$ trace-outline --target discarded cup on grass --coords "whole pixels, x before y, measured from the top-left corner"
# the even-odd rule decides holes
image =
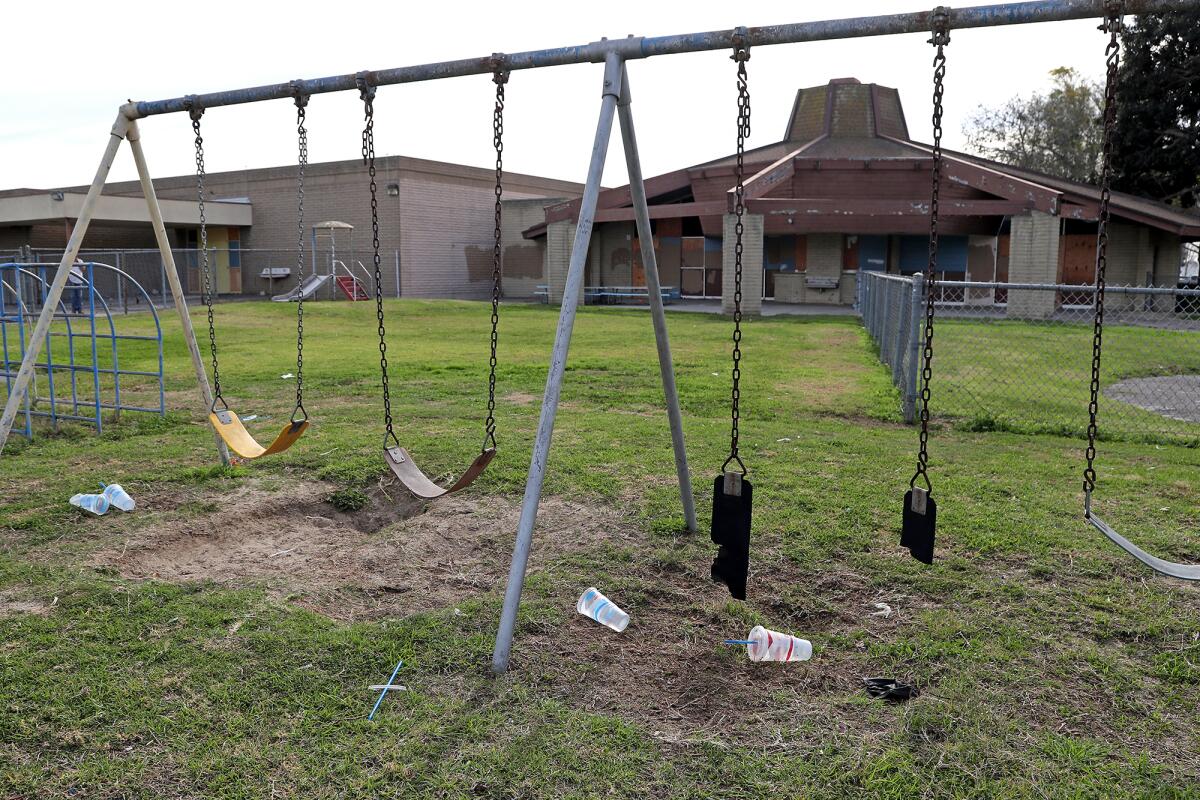
[[[591,618],[617,632],[623,631],[629,623],[629,615],[620,608],[594,587],[589,587],[580,597],[577,603],[577,612]]]
[[[110,502],[108,498],[102,494],[76,494],[70,498],[69,503],[73,506],[77,507],[89,513],[97,516],[105,514],[109,510]]]
[[[122,511],[127,512],[134,510],[136,504],[132,497],[118,484],[101,484],[104,488],[102,495],[108,499],[112,506]]]
[[[788,662],[809,660],[812,655],[812,646],[810,641],[785,633],[769,630],[760,625],[753,628],[747,639],[747,654],[750,660],[758,662],[767,661]]]

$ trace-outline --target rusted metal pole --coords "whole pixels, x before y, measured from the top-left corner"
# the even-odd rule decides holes
[[[769,45],[914,33],[929,34],[932,12],[928,9],[908,13],[755,27],[653,37],[634,37],[504,55],[504,68],[509,71],[605,61],[607,54],[615,53],[624,61],[664,55],[729,49],[736,33],[743,35],[745,44],[754,48]],[[125,107],[128,116],[135,118],[185,111],[191,102],[209,108],[278,99],[292,99],[297,89],[307,95],[359,89],[356,73],[130,104]],[[1106,17],[1105,0],[1041,0],[1035,1],[950,9],[949,29],[963,29]],[[378,86],[493,73],[496,67],[495,55],[366,72],[368,83]],[[1200,8],[1200,0],[1125,0],[1125,14],[1162,13]]]

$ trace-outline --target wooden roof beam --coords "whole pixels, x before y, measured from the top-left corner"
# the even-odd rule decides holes
[[[644,183],[647,197],[651,199],[662,194],[690,187],[691,181],[688,170],[683,169],[646,179]],[[597,210],[633,205],[629,185],[601,191],[598,198]],[[547,222],[577,219],[582,200],[577,198],[547,208],[546,215]]]
[[[824,134],[790,152],[752,176],[744,184],[744,198],[748,200],[765,196],[771,190],[782,183],[791,179],[795,175],[796,158],[808,148],[828,137]],[[727,191],[727,210],[732,213],[736,207],[736,188],[732,188]]]
[[[849,198],[761,198],[748,201],[749,212],[770,216],[785,216],[793,218],[828,217],[897,217],[928,216],[930,212],[929,202],[925,200],[892,200]],[[947,198],[942,200],[939,207],[939,213],[944,216],[1000,216],[1020,213],[1028,208],[1022,202],[1008,200],[960,200]]]
[[[976,164],[961,158],[942,153],[942,174],[946,180],[968,186],[997,196],[1024,203],[1025,209],[1033,209],[1058,216],[1062,193],[1048,187],[991,168]],[[932,154],[932,148],[912,142],[902,142],[891,137],[881,137]]]

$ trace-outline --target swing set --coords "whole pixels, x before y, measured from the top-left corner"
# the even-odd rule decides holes
[[[208,109],[278,99],[294,100],[298,146],[297,191],[298,284],[303,283],[304,173],[307,162],[306,106],[314,94],[358,90],[364,106],[362,153],[371,201],[373,253],[383,410],[383,456],[388,469],[417,497],[433,499],[462,490],[478,479],[496,455],[495,398],[501,264],[502,141],[505,87],[513,71],[580,63],[603,63],[600,108],[528,475],[492,662],[495,672],[507,670],[550,446],[614,118],[619,119],[637,233],[639,238],[686,526],[695,532],[697,524],[646,196],[634,128],[627,61],[688,52],[732,50],[737,86],[737,159],[731,199],[735,220],[730,451],[715,479],[710,536],[719,549],[710,571],[737,599],[746,597],[753,488],[739,448],[745,189],[745,143],[751,129],[747,67],[752,46],[913,33],[931,33],[934,46],[932,184],[917,467],[904,497],[901,542],[917,560],[932,564],[937,509],[927,468],[938,246],[943,84],[950,30],[1100,17],[1108,35],[1091,390],[1084,488],[1084,517],[1109,539],[1150,568],[1179,579],[1200,580],[1200,567],[1164,561],[1133,545],[1093,513],[1097,427],[1111,169],[1120,25],[1125,14],[1166,13],[1200,7],[1200,0],[1041,0],[1015,3],[688,34],[598,41],[590,44],[366,72],[125,105],[119,111],[101,162],[83,205],[0,420],[0,449],[7,439],[74,260],[121,142],[129,142],[218,453],[226,464],[229,450],[248,460],[280,453],[295,445],[310,425],[303,397],[304,303],[297,297],[296,398],[289,422],[268,446],[255,441],[222,396],[204,214],[204,153],[199,120]],[[457,480],[444,487],[434,482],[418,467],[397,436],[391,410],[381,268],[374,140],[374,102],[378,86],[487,74],[494,80],[495,218],[487,411],[481,451]],[[193,124],[204,285],[212,372],[211,385],[193,330],[141,143],[138,119],[179,112],[188,112]]]

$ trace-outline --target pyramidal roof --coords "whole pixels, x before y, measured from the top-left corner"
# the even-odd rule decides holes
[[[798,89],[784,137],[786,141],[807,142],[824,135],[833,138],[852,138],[887,136],[909,141],[909,134],[897,89],[874,84],[863,84],[855,78],[839,78],[822,85]]]

